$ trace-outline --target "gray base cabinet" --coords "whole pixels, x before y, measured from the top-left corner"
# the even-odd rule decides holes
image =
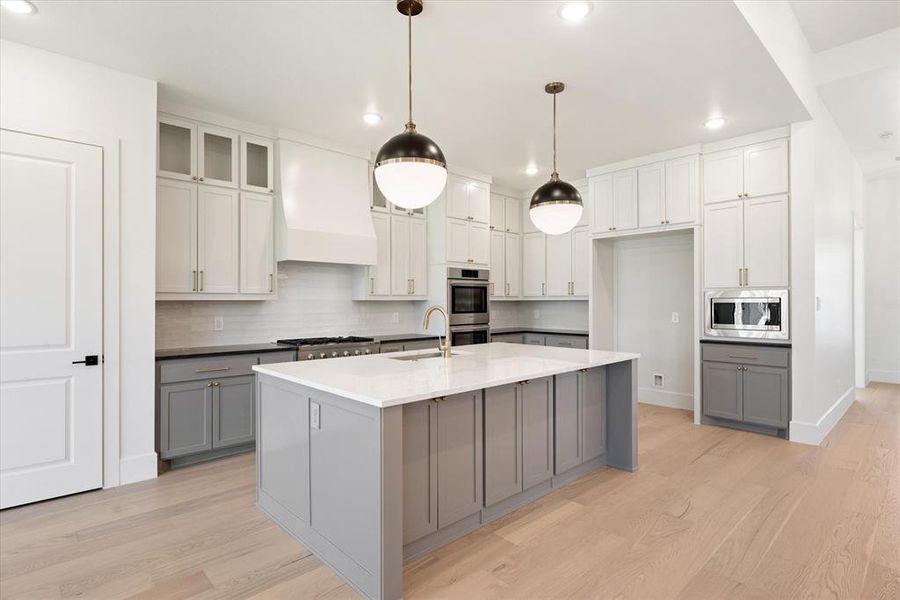
[[[483,437],[482,392],[481,390],[403,406],[403,464],[404,545],[479,512],[483,504]]]
[[[212,382],[196,381],[184,383],[165,384],[160,387],[160,457],[166,459],[211,450],[212,446],[212,409],[213,389]]]
[[[252,442],[255,438],[255,409],[256,387],[254,375],[238,377],[224,378],[216,382],[212,404],[212,448],[220,448]]]
[[[523,485],[525,490],[549,480],[553,474],[553,377],[548,377],[521,383],[522,411]]]
[[[554,474],[560,474],[598,457],[605,452],[605,416],[603,412],[605,393],[605,385],[602,369],[587,369],[577,372],[556,376],[555,389],[554,430],[555,449]]]
[[[703,344],[702,349],[703,354],[702,373],[702,403],[704,416],[719,419],[784,430],[788,427],[790,416],[790,348],[728,344]]]

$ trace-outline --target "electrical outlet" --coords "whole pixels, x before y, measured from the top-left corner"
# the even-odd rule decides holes
[[[654,373],[653,376],[653,383],[654,387],[664,388],[664,374]]]
[[[671,315],[671,319],[672,323],[676,324],[680,322],[680,316],[678,312],[672,312]]]
[[[536,309],[534,309],[533,312],[533,319],[537,320],[540,319],[540,310]]]
[[[392,323],[397,324],[395,323],[399,323],[399,314],[398,312],[394,312],[393,314],[392,312]]]
[[[220,316],[216,316],[215,318],[214,316],[214,330],[216,331],[220,331],[224,330],[224,318]]]
[[[320,430],[320,405],[315,402],[310,402],[310,426],[314,429]]]

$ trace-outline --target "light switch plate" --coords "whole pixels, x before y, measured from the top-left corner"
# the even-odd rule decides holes
[[[217,331],[222,331],[224,328],[224,318],[220,316],[216,316],[215,318],[214,316],[214,330]]]
[[[671,319],[672,323],[676,324],[680,322],[680,316],[678,312],[672,312],[671,315]]]
[[[315,402],[310,402],[310,425],[313,429],[320,430],[320,405]]]
[[[399,314],[398,312],[394,312],[393,314],[392,312],[392,323],[399,323]]]

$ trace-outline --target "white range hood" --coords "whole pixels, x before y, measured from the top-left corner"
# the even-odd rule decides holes
[[[376,238],[369,207],[369,172],[367,159],[283,139],[277,141],[276,164],[276,260],[281,261],[299,261],[364,265],[374,265],[376,261]]]

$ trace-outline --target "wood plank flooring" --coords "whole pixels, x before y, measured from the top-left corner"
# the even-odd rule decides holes
[[[641,405],[639,430],[640,470],[634,474],[602,469],[406,567],[407,598],[633,598],[637,599],[900,598],[900,386],[876,384],[858,392],[857,401],[821,447],[804,446],[769,437],[720,428],[694,426],[687,412]],[[157,480],[25,506],[0,512],[0,598],[19,598],[315,598],[332,599],[357,597],[337,576],[255,508],[253,455],[244,455],[166,473]]]

